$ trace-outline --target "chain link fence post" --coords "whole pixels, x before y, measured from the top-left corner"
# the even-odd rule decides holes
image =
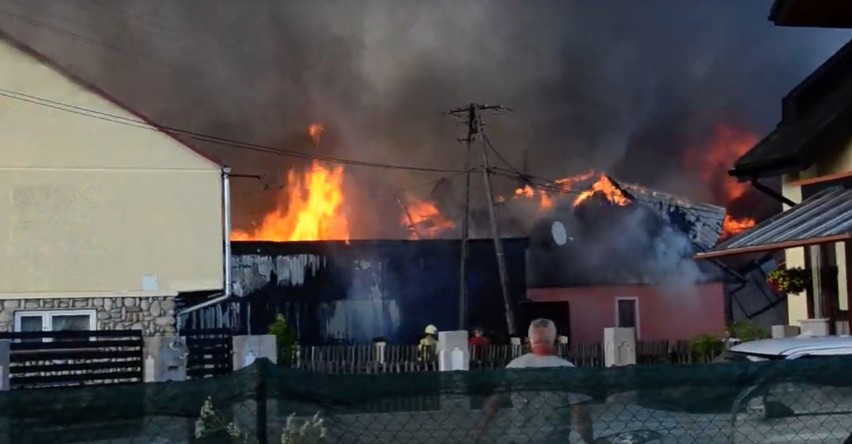
[[[255,400],[256,410],[255,414],[256,424],[256,439],[258,444],[268,444],[268,430],[267,400],[268,396],[267,387],[267,379],[269,371],[270,360],[263,358],[254,362],[257,367],[255,390]]]

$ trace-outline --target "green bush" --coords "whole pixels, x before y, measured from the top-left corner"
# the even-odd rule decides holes
[[[282,365],[291,365],[296,362],[298,348],[298,344],[295,332],[290,327],[284,315],[278,314],[273,324],[269,328],[269,334],[275,336],[278,354],[278,363]]]
[[[727,330],[730,337],[738,339],[742,342],[747,342],[762,339],[766,339],[771,336],[770,331],[765,327],[745,321],[737,321],[730,324],[729,325]]]
[[[712,334],[704,334],[696,337],[691,340],[691,353],[700,361],[706,361],[711,360],[720,354],[724,351],[724,343],[720,338]]]

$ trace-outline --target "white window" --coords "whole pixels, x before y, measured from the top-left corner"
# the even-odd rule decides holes
[[[634,328],[638,338],[639,332],[639,321],[638,298],[632,297],[624,297],[620,298],[616,298],[615,315],[616,319],[616,327],[627,328]]]
[[[15,332],[21,332],[48,331],[87,331],[96,330],[96,315],[95,310],[54,310],[50,311],[21,311],[15,312]]]

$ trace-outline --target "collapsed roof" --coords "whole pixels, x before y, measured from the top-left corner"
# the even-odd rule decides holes
[[[596,176],[591,182],[605,178],[615,186],[620,194],[614,202],[603,193],[597,193],[579,204],[572,198],[557,205],[549,215],[541,220],[530,235],[531,241],[528,274],[531,286],[574,286],[672,283],[677,284],[689,284],[721,280],[721,272],[716,264],[691,260],[693,254],[710,248],[719,240],[726,209],[713,205],[693,202],[670,194],[648,189],[638,185],[621,183],[609,176]],[[565,226],[569,241],[564,245],[558,245],[551,239],[550,228],[553,221],[559,221]],[[578,183],[573,189],[580,192],[591,188],[591,183]]]
[[[725,208],[715,205],[691,201],[681,197],[644,187],[640,185],[622,182],[609,175],[601,174],[594,174],[585,179],[572,182],[570,188],[564,187],[562,195],[566,201],[574,202],[579,194],[593,189],[594,184],[602,179],[607,180],[615,186],[628,203],[638,204],[652,210],[659,215],[662,219],[671,224],[684,234],[697,246],[699,250],[709,249],[718,242],[722,232],[726,212]],[[560,208],[565,209],[569,205],[557,201],[554,211],[559,212]],[[513,213],[509,210],[505,217],[511,218]],[[508,221],[511,227],[513,221]],[[530,233],[521,233],[525,235]]]
[[[694,202],[669,194],[648,189],[638,185],[622,183],[610,179],[615,183],[632,199],[657,211],[662,217],[685,233],[689,239],[702,249],[708,249],[715,245],[721,236],[726,210],[722,207],[705,203]]]

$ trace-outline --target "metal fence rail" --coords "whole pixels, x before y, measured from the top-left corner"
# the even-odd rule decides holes
[[[142,382],[144,369],[143,350],[144,343],[141,330],[112,330],[110,331],[49,331],[0,333],[0,339],[10,340],[10,367],[9,372],[11,389],[108,384]]]

